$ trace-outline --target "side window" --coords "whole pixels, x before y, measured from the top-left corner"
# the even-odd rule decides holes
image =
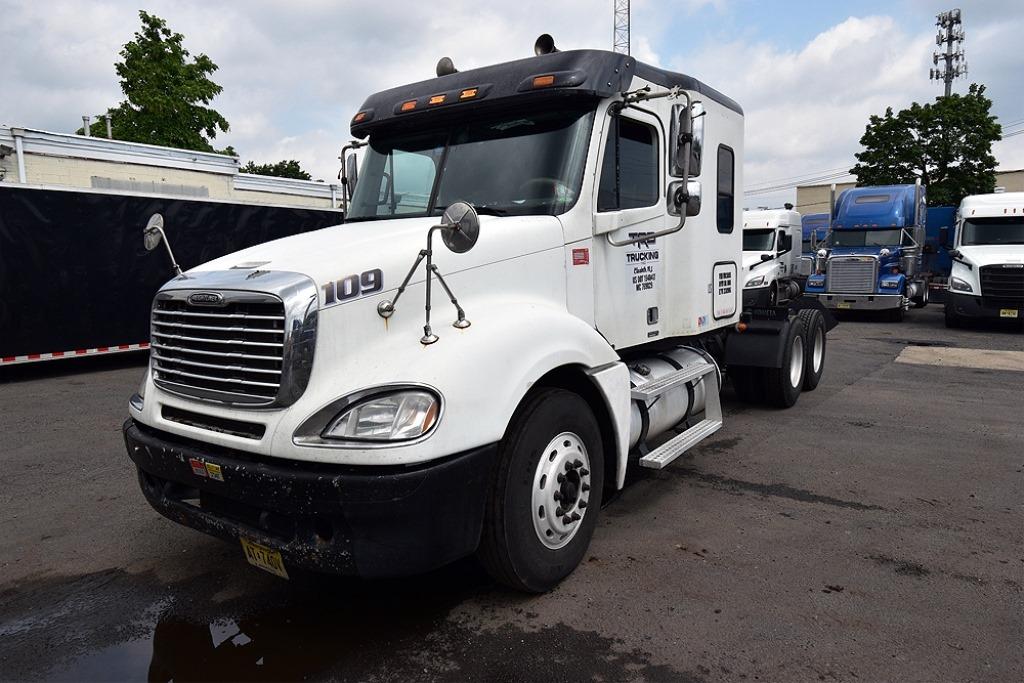
[[[781,252],[788,250],[786,247],[786,242],[787,232],[784,230],[779,230],[777,238],[777,251]]]
[[[734,206],[735,183],[734,154],[733,150],[723,145],[719,145],[718,152],[717,197],[717,228],[720,233],[732,233],[734,225]]]
[[[598,189],[598,211],[612,211],[651,206],[658,203],[660,194],[658,186],[658,152],[657,133],[652,127],[623,117],[615,117],[610,123]]]

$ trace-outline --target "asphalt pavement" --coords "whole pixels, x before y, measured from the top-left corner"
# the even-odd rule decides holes
[[[176,525],[155,513],[144,501],[123,445],[120,426],[145,367],[145,356],[91,358],[4,370],[0,377],[0,678],[66,680],[604,680],[704,681],[727,680],[1024,680],[1024,372],[1024,334],[1001,326],[946,331],[939,306],[910,312],[904,324],[846,319],[831,333],[822,384],[787,412],[743,406],[725,389],[726,426],[664,471],[639,473],[605,510],[585,562],[560,587],[543,597],[513,594],[493,584],[472,560],[399,582],[331,578],[289,583],[248,566],[238,547]]]

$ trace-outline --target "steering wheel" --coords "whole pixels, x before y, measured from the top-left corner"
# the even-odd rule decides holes
[[[563,182],[559,179],[554,177],[537,177],[525,181],[519,186],[518,193],[525,199],[540,199],[569,197],[572,194],[570,188]]]

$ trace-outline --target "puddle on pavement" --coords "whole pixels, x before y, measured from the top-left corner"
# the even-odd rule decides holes
[[[0,660],[4,661],[4,677],[56,680],[251,681],[318,679],[440,680],[545,678],[549,680],[604,679],[686,680],[687,673],[651,664],[643,651],[625,651],[619,642],[596,633],[559,624],[526,629],[509,624],[485,630],[449,615],[455,606],[470,601],[483,612],[522,612],[519,606],[533,599],[497,590],[473,562],[463,562],[429,575],[398,581],[363,582],[346,579],[319,579],[296,585],[249,572],[211,574],[166,585],[151,575],[108,571],[69,579],[30,581],[0,592]],[[229,592],[241,596],[218,602],[217,596]]]

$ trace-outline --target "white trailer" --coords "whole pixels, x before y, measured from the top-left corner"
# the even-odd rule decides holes
[[[725,375],[743,396],[786,407],[816,384],[823,371],[826,329],[833,322],[815,301],[748,314],[741,308],[743,115],[739,104],[695,79],[602,50],[555,51],[543,36],[535,57],[461,72],[442,59],[437,77],[370,96],[351,122],[354,136],[369,139],[345,225],[269,243],[199,266],[168,282],[154,299],[152,365],[131,405],[124,436],[146,497],[157,510],[180,523],[242,543],[249,562],[283,576],[298,569],[380,576],[419,573],[475,552],[498,581],[525,591],[547,591],[576,567],[588,547],[603,500],[624,484],[629,467],[662,468],[724,425],[719,393]]]
[[[751,211],[743,211],[743,256],[744,284],[743,301],[746,308],[775,306],[779,303],[798,297],[802,291],[799,282],[801,274],[805,279],[809,272],[801,273],[802,257],[802,227],[801,214],[789,208]]]
[[[963,199],[958,210],[954,248],[949,251],[953,263],[945,302],[945,319],[947,327],[960,327],[965,320],[977,318],[1022,320],[1024,308],[1024,193],[999,193],[967,196]]]

